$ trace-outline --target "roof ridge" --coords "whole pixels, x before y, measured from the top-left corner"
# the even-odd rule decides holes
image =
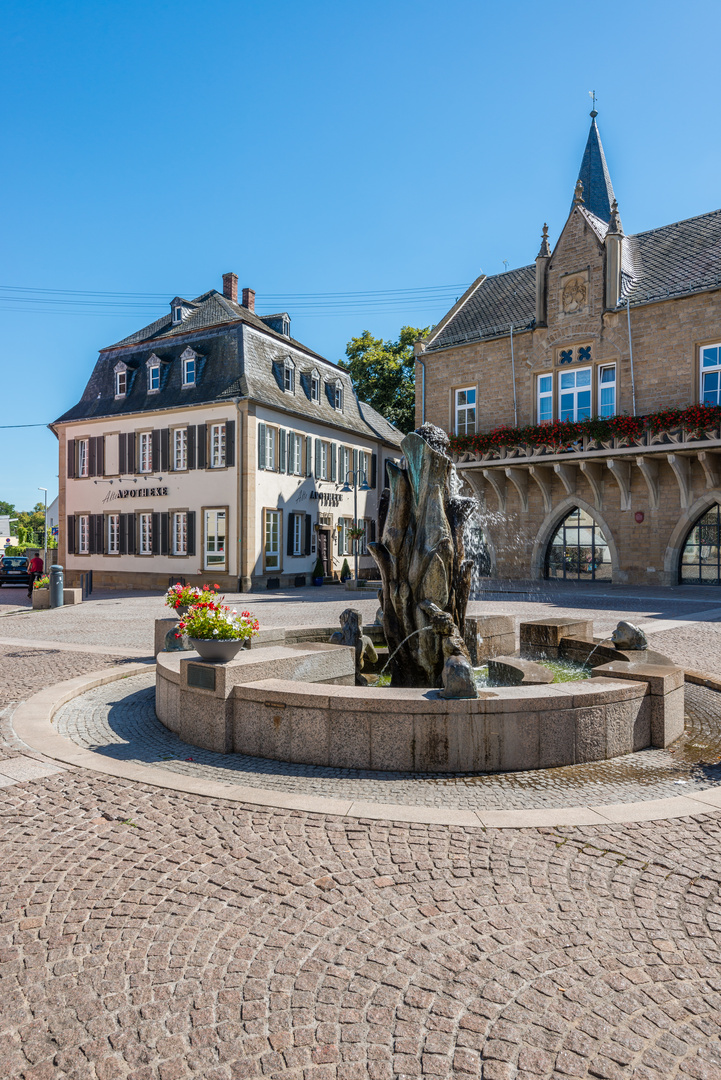
[[[706,212],[702,214],[696,215],[673,222],[669,222],[664,225],[658,226],[651,229],[629,235],[635,238],[648,236],[654,233],[670,228],[675,225],[681,225],[695,221],[699,221],[704,218],[709,218],[721,214],[721,208],[712,211]]]

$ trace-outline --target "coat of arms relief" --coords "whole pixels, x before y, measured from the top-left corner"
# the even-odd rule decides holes
[[[588,292],[589,286],[588,271],[564,276],[560,282],[560,308],[563,314],[576,314],[587,311],[588,306]]]

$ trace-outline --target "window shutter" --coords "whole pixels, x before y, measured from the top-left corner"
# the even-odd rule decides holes
[[[187,516],[187,554],[190,556],[195,556],[196,552],[196,513],[193,511],[188,511]]]
[[[127,472],[127,437],[126,433],[120,433],[118,437],[119,443],[119,474],[124,476]]]
[[[136,534],[137,530],[136,525],[136,516],[133,512],[126,515],[127,519],[127,544],[128,554],[135,555],[136,553]]]
[[[286,473],[287,463],[287,446],[286,429],[278,428],[278,452],[279,464],[278,471],[282,473]]]
[[[74,515],[70,515],[66,517],[67,539],[67,554],[76,554],[76,519]]]
[[[168,472],[170,468],[170,428],[165,428],[160,430],[160,453],[159,468],[161,472]]]
[[[235,431],[236,425],[234,420],[226,421],[225,428],[225,462],[226,466],[231,467],[235,465]]]
[[[127,472],[131,474],[136,472],[136,436],[135,432],[127,433],[126,444],[127,468]]]
[[[207,445],[207,424],[199,424],[197,427],[197,441],[196,445],[197,463],[197,469],[206,469]]]
[[[291,513],[287,515],[288,522],[287,545],[287,555],[292,556],[294,552],[293,551],[294,525],[295,513]]]
[[[67,478],[75,478],[76,474],[76,440],[70,439],[67,443]]]
[[[266,466],[266,425],[263,423],[259,423],[257,428],[258,436],[258,470],[265,470]]]
[[[370,519],[370,542],[376,542],[376,523],[375,519]]]
[[[337,445],[334,443],[330,443],[330,477],[331,481],[335,482],[337,477]]]
[[[95,548],[97,554],[105,554],[105,519],[103,514],[94,515],[95,529]]]
[[[321,475],[321,440],[316,438],[315,441],[315,475],[316,479],[319,479]]]
[[[371,475],[369,481],[370,487],[374,489],[377,487],[377,454],[373,453],[371,456]]]
[[[160,429],[155,429],[152,431],[151,444],[151,453],[152,457],[151,464],[151,470],[157,473],[160,469],[160,457],[161,431]]]
[[[188,425],[187,430],[187,464],[188,470],[194,470],[196,467],[196,429],[194,425]]]
[[[353,469],[354,473],[357,472],[358,466],[358,450],[353,448]]]
[[[88,476],[97,476],[97,457],[96,453],[97,447],[97,441],[95,437],[90,437],[88,440]]]
[[[304,545],[304,549],[303,554],[307,556],[311,554],[311,538],[312,520],[310,514],[305,514]]]
[[[308,435],[305,439],[306,448],[305,459],[305,475],[309,477],[312,475],[312,438]]]
[[[160,513],[160,555],[169,555],[169,529],[170,521],[168,512]]]
[[[287,466],[286,470],[288,474],[292,474],[294,465],[296,453],[296,449],[299,449],[296,444],[299,437],[293,432],[289,430],[287,433]]]
[[[160,518],[161,516],[159,512],[152,512],[152,519],[151,544],[151,553],[155,555],[159,554],[160,548]]]
[[[128,515],[124,514],[119,514],[119,532],[118,539],[119,553],[122,555],[127,554],[127,523]]]
[[[105,447],[105,436],[97,436],[96,457],[96,468],[98,476],[105,476],[105,455],[104,451]]]

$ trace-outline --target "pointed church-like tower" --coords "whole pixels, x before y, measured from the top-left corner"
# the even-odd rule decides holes
[[[592,121],[578,177],[583,186],[583,201],[589,211],[606,223],[610,222],[613,202],[615,197],[596,120],[597,112],[594,108],[590,113]]]

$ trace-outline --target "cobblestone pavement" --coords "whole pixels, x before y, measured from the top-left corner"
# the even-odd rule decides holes
[[[262,808],[167,791],[74,768],[0,787],[0,1074],[4,1080],[235,1080],[253,1076],[290,1080],[406,1080],[419,1077],[477,1077],[483,1080],[721,1080],[721,863],[721,814],[617,826],[505,830],[365,821]],[[119,663],[117,658],[26,647],[0,649],[0,686],[7,721],[13,703],[57,679]],[[680,755],[681,766],[714,736],[714,709],[701,693],[695,700],[698,731]],[[0,769],[27,760],[16,753]]]
[[[229,784],[244,784],[299,794],[471,810],[532,808],[610,804],[688,795],[721,782],[721,695],[699,687],[688,687],[686,740],[674,753],[653,749],[604,762],[521,773],[468,776],[453,774],[434,775],[328,768],[290,764],[236,754],[224,755],[199,749],[181,741],[156,719],[154,708],[154,676],[143,674],[93,690],[58,710],[55,721],[56,730],[79,745],[115,759],[153,765],[161,769]]]

